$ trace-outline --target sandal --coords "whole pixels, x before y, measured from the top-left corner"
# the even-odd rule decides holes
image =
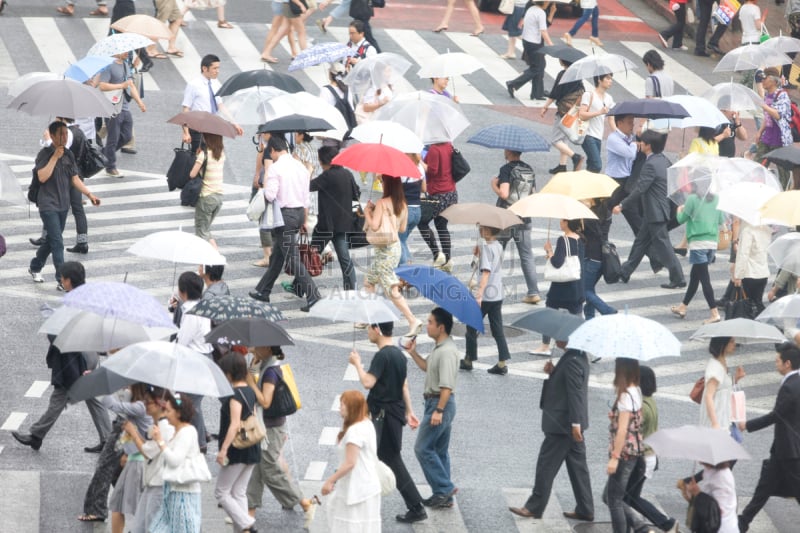
[[[96,515],[90,514],[82,514],[77,517],[78,520],[84,522],[105,522],[107,518],[100,517]]]
[[[261,61],[267,63],[277,64],[279,61],[278,59],[270,56],[271,57],[261,57]]]
[[[110,13],[106,10],[97,9],[90,12],[90,16],[101,17],[108,17]]]
[[[158,53],[150,55],[148,56],[152,59],[168,59],[168,56],[165,54],[161,52],[158,52]]]
[[[64,6],[61,6],[57,8],[57,12],[58,12],[63,15],[69,16],[73,16],[74,14],[74,8],[72,9],[69,8]]]
[[[167,50],[169,51],[166,51],[166,54],[177,57],[181,58],[184,57],[184,53],[183,52],[179,50],[171,51]]]
[[[685,319],[686,315],[686,311],[681,312],[679,306],[670,306],[670,311],[677,316],[682,319]]]
[[[235,27],[228,22],[229,21],[224,20],[220,20],[217,25],[219,29],[220,28],[228,29],[232,29]]]
[[[707,319],[702,322],[704,325],[709,324],[717,323],[721,321],[721,317],[722,316],[718,315],[716,317],[712,317],[708,319]]]
[[[303,528],[308,530],[315,517],[317,506],[321,505],[321,501],[317,495],[314,495],[310,500],[310,504],[308,508],[304,510],[304,521]]]

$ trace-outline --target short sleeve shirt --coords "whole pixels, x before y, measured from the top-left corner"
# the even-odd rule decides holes
[[[661,70],[652,73],[649,77],[645,79],[645,95],[648,97],[652,97],[663,98],[673,96],[674,92],[674,80],[668,75]]]
[[[370,364],[368,373],[374,376],[377,381],[369,393],[367,401],[371,408],[380,404],[399,402],[403,402],[403,386],[406,380],[407,372],[407,361],[401,350],[395,346],[385,346],[376,352]]]
[[[40,189],[38,195],[37,204],[40,211],[67,211],[70,206],[70,189],[72,176],[80,174],[73,153],[69,150],[65,150],[63,155],[56,164],[52,176],[45,182],[40,184]],[[34,165],[37,170],[43,168],[47,165],[55,150],[51,145],[39,151]]]
[[[279,365],[271,365],[263,368],[261,378],[258,385],[263,391],[263,383],[269,383],[276,387],[280,379],[282,379],[282,371]],[[284,425],[286,421],[286,416],[273,418],[269,417],[264,414],[263,419],[266,427],[278,427]]]
[[[614,107],[614,99],[606,92],[602,97],[595,91],[588,91],[583,93],[581,100],[581,106],[588,105],[588,112],[596,112],[601,110],[605,105],[608,110]],[[599,115],[589,119],[587,126],[586,135],[599,139],[603,139],[604,125],[604,120],[606,115]]]
[[[115,62],[112,63],[102,72],[100,81],[105,83],[118,84],[125,82],[129,77],[129,70],[125,62],[119,63]],[[122,110],[129,110],[129,102],[123,97],[121,106]]]
[[[481,250],[480,266],[479,269],[482,274],[485,270],[489,272],[489,279],[483,293],[483,300],[494,302],[503,300],[503,295],[502,272],[501,268],[502,264],[502,246],[497,240],[493,240],[482,245]]]
[[[642,407],[642,396],[639,387],[635,386],[631,386],[621,395],[617,403],[618,411],[625,412],[634,412],[639,411]]]
[[[542,31],[546,31],[547,27],[546,15],[543,9],[537,6],[533,6],[526,11],[524,18],[522,34],[522,39],[531,43],[540,44],[542,43]]]
[[[511,161],[500,167],[498,174],[498,186],[506,183],[510,184],[511,180],[511,171],[517,166],[523,166],[524,168],[531,169],[530,165],[522,161]],[[508,201],[498,197],[496,204],[497,207],[506,208],[511,205]]]
[[[183,107],[187,107],[193,111],[201,111],[212,112],[211,99],[211,91],[215,94],[221,88],[221,82],[217,79],[210,80],[211,90],[209,90],[209,79],[202,75],[188,83],[185,89],[182,104]],[[222,98],[214,96],[218,109]]]
[[[427,368],[424,386],[424,394],[439,394],[442,387],[447,388],[454,392],[458,373],[460,355],[457,347],[450,336],[446,339],[437,345],[427,358]]]
[[[724,366],[716,358],[710,357],[707,364],[704,375],[706,386],[712,378],[717,381],[718,385],[714,398],[715,414],[721,430],[729,431],[730,423],[730,400],[733,389],[733,383]],[[705,394],[704,393],[701,400],[700,415],[700,425],[706,427],[711,427],[711,422],[708,416],[706,406]]]

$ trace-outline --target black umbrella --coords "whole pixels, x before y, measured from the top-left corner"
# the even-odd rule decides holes
[[[800,148],[792,146],[787,146],[777,149],[765,154],[764,159],[776,164],[777,165],[791,169],[796,166],[800,166]]]
[[[69,388],[67,396],[71,403],[75,403],[96,397],[110,394],[137,381],[124,377],[108,370],[104,366],[99,366],[88,374],[82,376]]]
[[[511,324],[514,327],[534,331],[561,341],[567,341],[570,334],[583,324],[583,319],[577,316],[558,310],[547,308],[545,309],[531,312],[526,314]]]
[[[562,44],[554,44],[556,45],[542,47],[541,50],[546,54],[557,58],[571,64],[580,59],[586,57],[585,53],[573,47]]]
[[[240,318],[228,321],[210,331],[205,338],[208,343],[251,346],[272,346],[295,345],[289,333],[281,326],[263,318]]]
[[[251,87],[274,87],[291,93],[295,93],[304,91],[303,87],[295,78],[290,75],[268,70],[252,70],[236,74],[227,79],[215,95],[220,96],[227,96],[232,94],[239,90]]]
[[[286,319],[279,309],[268,303],[260,303],[248,298],[229,296],[217,296],[219,297],[201,299],[188,313],[207,318],[219,323],[238,318],[244,318],[248,317],[263,318],[272,321],[285,321]]]
[[[297,114],[291,114],[285,116],[276,118],[265,123],[259,126],[258,133],[266,133],[313,132],[326,131],[336,129],[329,122],[323,119],[316,117]]]
[[[661,99],[644,98],[622,102],[615,105],[608,113],[609,116],[624,115],[631,115],[638,117],[652,119],[666,119],[670,118],[679,119],[691,116],[682,105],[666,101]]]

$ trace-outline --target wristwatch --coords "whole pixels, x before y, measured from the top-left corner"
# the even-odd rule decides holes
[[[438,407],[433,410],[437,413],[442,414],[443,414],[444,410],[444,409]]]

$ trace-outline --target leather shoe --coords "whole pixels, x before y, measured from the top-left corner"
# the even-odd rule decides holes
[[[523,507],[511,507],[507,508],[514,514],[526,518],[540,519],[541,517],[534,514],[527,509]]]
[[[250,297],[257,300],[268,303],[270,302],[270,299],[269,294],[257,291],[250,291],[249,294]]]
[[[662,287],[660,288],[669,289],[685,288],[687,285],[685,281],[680,281],[678,282],[671,282],[659,285]]]
[[[99,453],[103,450],[104,442],[103,444],[102,442],[97,445],[92,447],[84,447],[84,452],[89,453]]]
[[[41,439],[29,434],[23,434],[16,431],[12,431],[12,436],[20,443],[26,446],[30,447],[34,450],[39,450],[42,443]]]
[[[300,308],[300,311],[303,312],[308,313],[313,306],[318,302],[318,298],[314,300],[310,300],[307,305]]]
[[[400,514],[396,515],[396,521],[402,523],[413,523],[424,520],[428,518],[427,514],[423,506],[419,504],[418,508],[413,509],[409,509],[405,514]]]
[[[627,284],[629,282],[630,278],[630,274],[628,274],[623,270],[620,274],[620,281]]]
[[[88,253],[89,249],[87,243],[77,243],[74,247],[68,248],[66,250],[71,253],[89,254]]]
[[[472,362],[465,359],[461,359],[459,365],[459,369],[464,370],[471,371],[473,370],[473,366]]]
[[[516,89],[512,84],[511,82],[506,82],[506,86],[508,93],[511,98],[514,98],[514,93]]]
[[[33,238],[29,238],[29,242],[34,246],[42,246],[46,241],[46,239],[45,239],[41,237],[35,239]]]
[[[569,519],[584,521],[589,522],[594,522],[594,515],[581,515],[575,512],[563,512],[563,516]]]

